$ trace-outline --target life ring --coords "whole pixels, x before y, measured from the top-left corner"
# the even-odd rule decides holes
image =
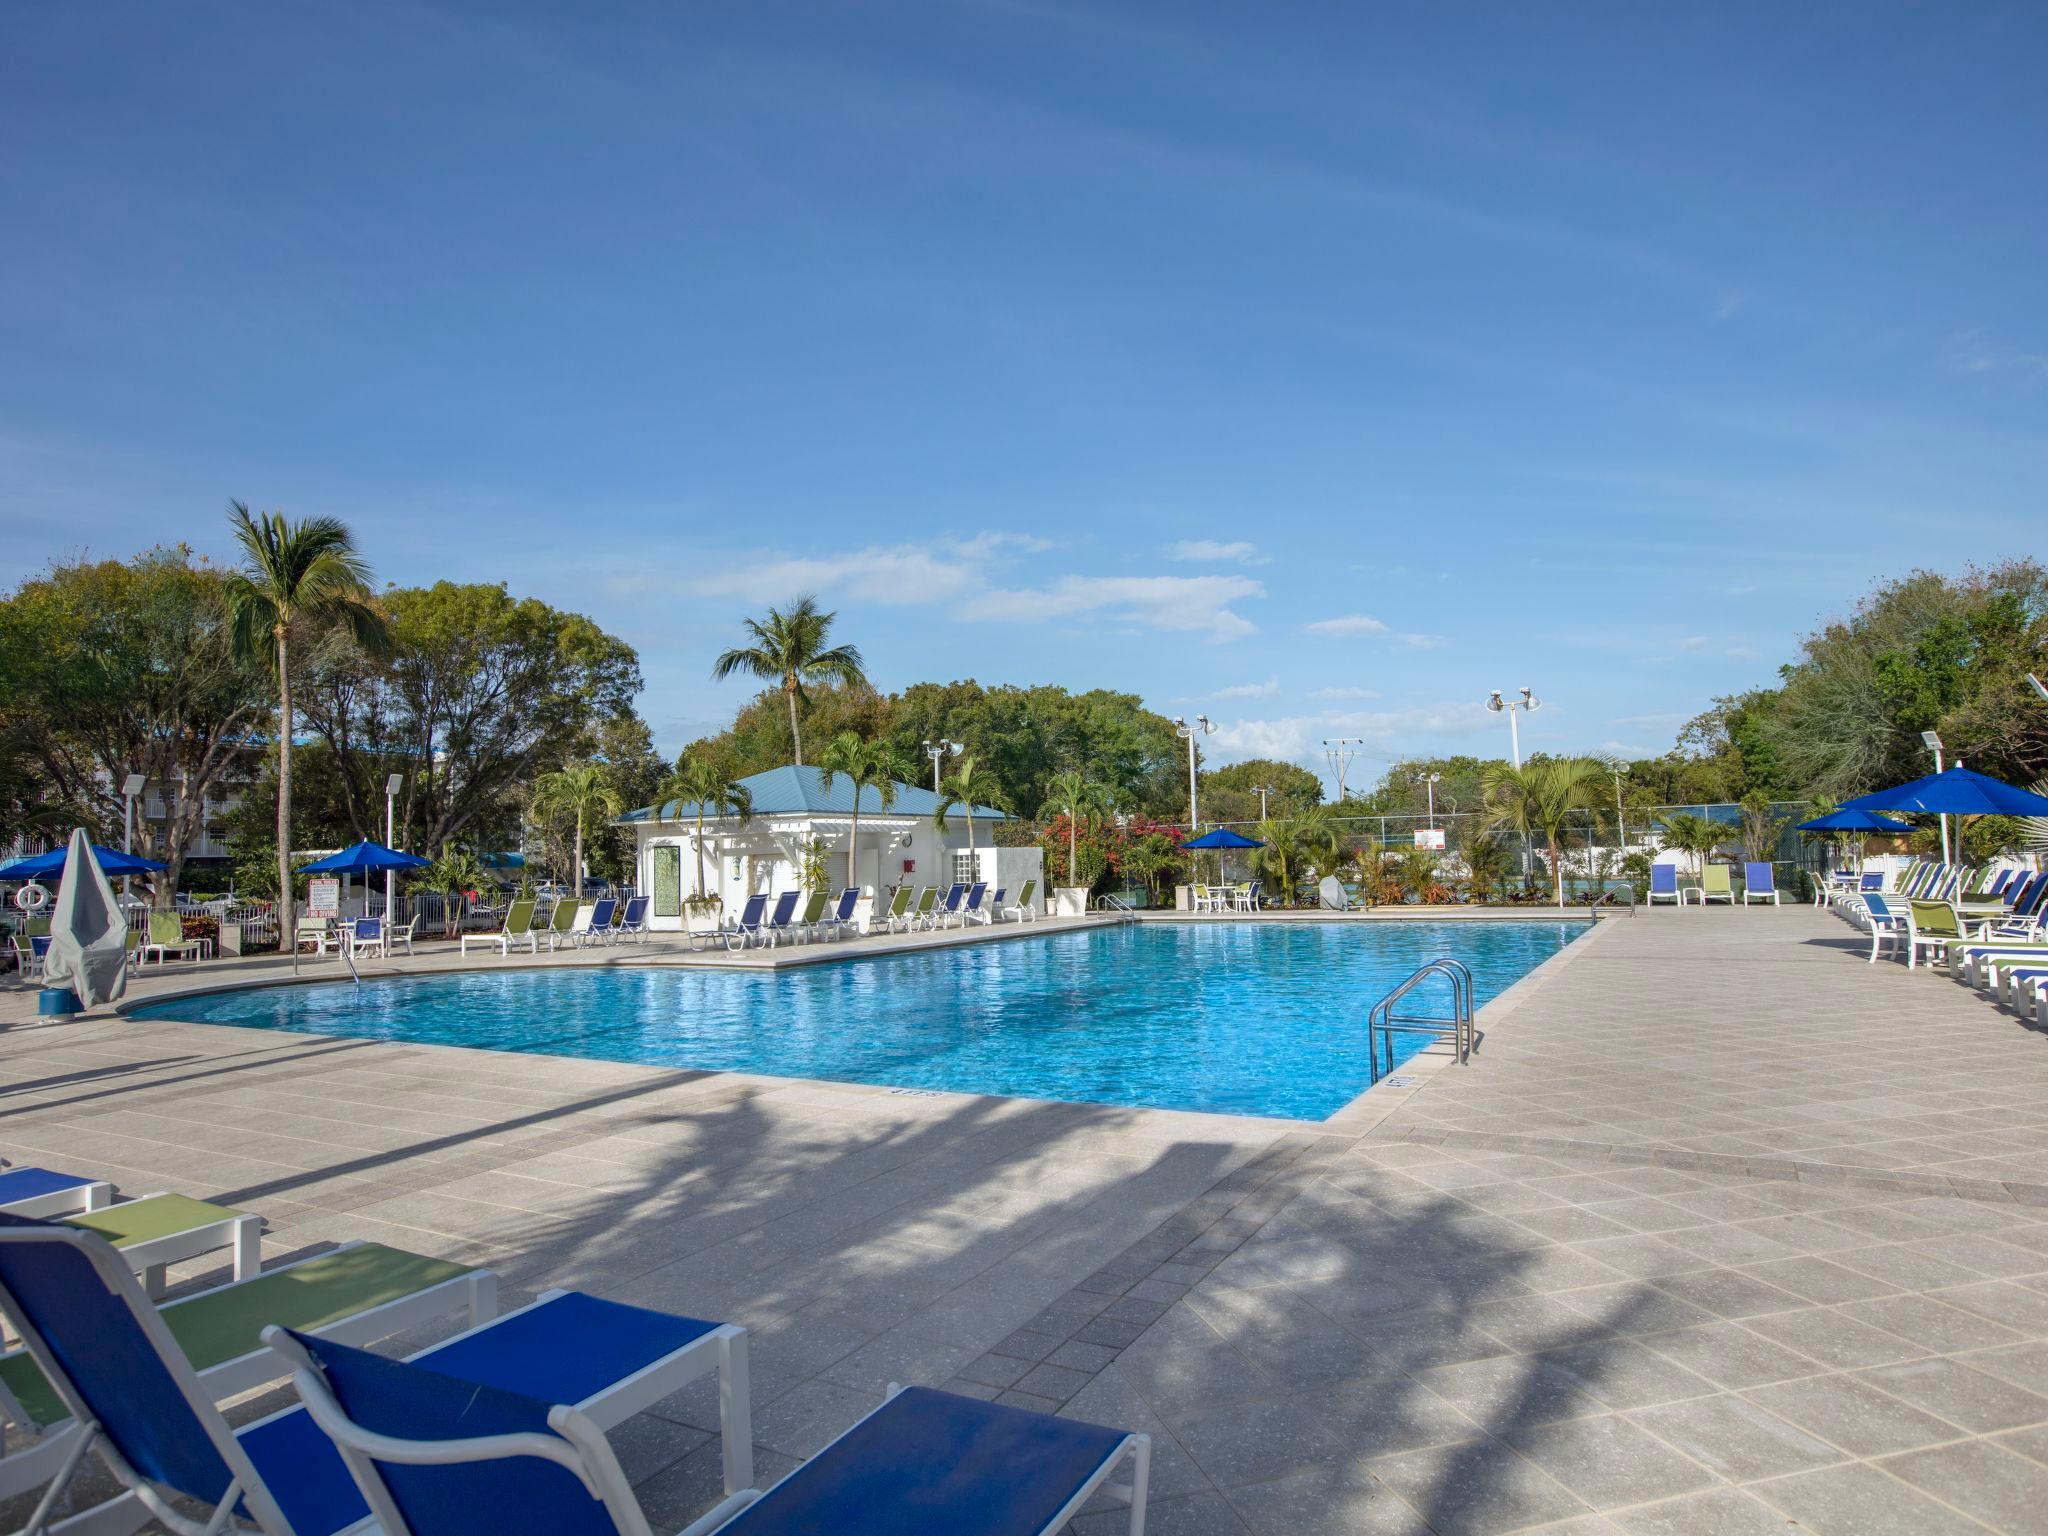
[[[15,893],[13,899],[18,908],[27,913],[39,913],[48,907],[51,899],[49,891],[37,883],[29,882],[20,887]]]

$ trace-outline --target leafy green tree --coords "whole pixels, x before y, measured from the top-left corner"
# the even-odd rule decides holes
[[[590,762],[572,765],[543,776],[536,782],[532,808],[537,817],[574,819],[574,851],[572,859],[572,882],[574,890],[580,894],[585,870],[583,857],[586,821],[608,820],[621,814],[623,805],[605,764]]]
[[[460,933],[462,902],[468,893],[489,884],[490,876],[473,852],[451,846],[444,849],[431,866],[417,877],[422,887],[443,896],[443,938],[455,938]]]
[[[245,504],[231,501],[231,526],[243,553],[243,566],[227,576],[225,590],[234,654],[247,663],[268,662],[277,686],[277,835],[279,933],[287,944],[295,928],[291,862],[291,768],[295,723],[291,689],[295,641],[314,640],[326,631],[346,630],[365,653],[380,654],[389,647],[385,617],[370,593],[369,567],[356,550],[350,530],[338,520],[319,516],[294,523],[274,512],[253,518]]]
[[[700,898],[708,894],[704,854],[707,814],[720,818],[731,817],[743,828],[753,817],[753,802],[750,787],[732,775],[725,764],[709,753],[685,753],[656,795],[659,801],[676,800],[692,807],[695,821],[696,891]]]
[[[1339,860],[1343,844],[1330,818],[1319,810],[1310,810],[1296,816],[1272,819],[1259,823],[1257,837],[1265,846],[1251,852],[1253,866],[1274,879],[1287,906],[1295,904],[1297,879],[1309,865],[1327,869]]]
[[[1735,829],[1709,818],[1676,813],[1664,819],[1662,825],[1662,839],[1665,846],[1693,856],[1696,874],[1703,876],[1705,865],[1714,853],[1735,837]]]
[[[978,759],[972,754],[966,754],[956,760],[952,771],[942,776],[939,796],[934,806],[933,825],[942,834],[948,829],[948,814],[956,808],[963,809],[970,855],[974,852],[975,810],[976,805],[987,805],[994,809],[1002,809],[1000,793],[985,782],[985,776],[977,775]]]
[[[713,677],[719,681],[741,672],[778,684],[787,703],[794,763],[803,764],[799,704],[808,702],[807,687],[831,682],[847,687],[866,687],[860,650],[851,645],[827,646],[836,614],[819,611],[815,597],[803,595],[787,612],[771,607],[765,619],[743,621],[754,644],[724,651],[714,664]]]
[[[857,871],[858,837],[862,792],[873,790],[880,810],[886,813],[896,802],[899,782],[911,772],[904,761],[887,742],[868,741],[849,731],[831,739],[819,763],[829,779],[842,775],[850,780],[853,790],[853,809],[849,835],[848,872],[850,886],[862,886]]]
[[[1063,815],[1067,819],[1068,837],[1068,873],[1070,885],[1079,883],[1078,831],[1083,820],[1109,816],[1112,804],[1108,789],[1079,770],[1070,768],[1053,775],[1046,785],[1047,797],[1038,813],[1045,819]]]
[[[1491,829],[1510,831],[1522,838],[1540,834],[1548,845],[1556,904],[1563,906],[1563,875],[1562,852],[1571,820],[1596,806],[1607,781],[1603,766],[1595,758],[1569,757],[1534,759],[1519,769],[1500,763],[1490,765],[1483,779],[1482,824]]]
[[[1774,815],[1772,797],[1759,790],[1744,797],[1740,803],[1742,821],[1741,841],[1747,858],[1752,861],[1766,861],[1772,859],[1784,828],[1791,824],[1792,817]]]
[[[1205,820],[1222,824],[1254,822],[1266,817],[1283,818],[1321,805],[1323,785],[1319,777],[1301,766],[1270,759],[1251,759],[1198,773],[1199,797]],[[1258,789],[1262,786],[1268,790],[1263,811]]]
[[[1464,833],[1458,846],[1458,853],[1465,867],[1473,899],[1483,901],[1495,895],[1514,868],[1514,853],[1498,833],[1473,823]]]

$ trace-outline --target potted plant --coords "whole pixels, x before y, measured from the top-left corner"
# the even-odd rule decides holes
[[[722,926],[722,898],[714,893],[685,897],[682,906],[688,932],[693,935],[715,934]]]

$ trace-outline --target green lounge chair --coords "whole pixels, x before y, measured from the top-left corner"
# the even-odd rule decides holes
[[[163,1293],[166,1267],[224,1249],[231,1249],[234,1280],[253,1280],[261,1270],[261,1216],[170,1193],[157,1193],[63,1218],[66,1224],[101,1234],[144,1280],[146,1290],[153,1298]]]
[[[487,1322],[496,1314],[495,1274],[374,1244],[357,1243],[166,1303],[158,1314],[216,1402],[240,1395],[284,1377],[289,1369],[260,1339],[265,1326],[302,1318],[310,1331],[345,1342],[365,1344],[413,1330],[454,1312],[467,1312],[471,1324]],[[25,1348],[17,1344],[0,1357],[0,1412],[20,1431],[41,1431],[36,1444],[0,1459],[0,1498],[12,1497],[57,1476],[76,1447],[77,1431],[66,1428],[70,1412]]]
[[[575,943],[575,928],[583,903],[576,899],[564,899],[557,902],[547,929],[548,945],[551,953],[559,946],[573,947]]]
[[[1710,863],[1702,871],[1701,900],[1703,905],[1717,900],[1726,902],[1732,906],[1735,902],[1730,867],[1724,864]]]
[[[143,947],[142,953],[145,960],[152,953],[156,955],[160,963],[168,960],[173,951],[181,958],[197,958],[204,952],[204,941],[186,938],[183,932],[182,919],[177,912],[152,911],[149,922],[149,940]]]
[[[919,896],[915,907],[909,916],[908,925],[911,929],[935,926],[934,910],[939,894],[938,886],[926,886]]]
[[[465,934],[459,938],[459,952],[466,955],[468,945],[472,942],[497,946],[501,955],[508,955],[514,945],[523,945],[531,953],[536,951],[537,942],[532,923],[536,903],[531,899],[518,899],[509,905],[502,928],[498,932]]]
[[[881,925],[886,931],[895,932],[900,924],[908,926],[910,906],[914,895],[913,887],[907,885],[897,887],[888,910],[882,917]]]
[[[1016,900],[1003,908],[1001,914],[1016,922],[1035,921],[1036,913],[1034,900],[1036,888],[1036,881],[1034,877],[1023,885]]]
[[[1907,904],[1907,945],[1909,970],[1917,964],[1917,956],[1923,948],[1930,951],[1930,959],[1945,959],[1950,943],[1961,943],[1965,938],[1957,910],[1945,901],[1910,899]]]
[[[820,928],[830,896],[829,891],[819,890],[812,893],[795,925],[797,932],[807,940],[821,937]]]

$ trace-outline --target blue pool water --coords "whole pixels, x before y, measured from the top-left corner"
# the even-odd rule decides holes
[[[1470,964],[1482,1004],[1583,932],[1583,922],[1416,922],[1357,924],[1147,924],[769,972],[640,967],[497,970],[212,994],[137,1010],[137,1015],[368,1038],[985,1094],[1314,1119],[1328,1117],[1370,1083],[1364,1022],[1369,1005],[1426,959],[1449,953]]]

